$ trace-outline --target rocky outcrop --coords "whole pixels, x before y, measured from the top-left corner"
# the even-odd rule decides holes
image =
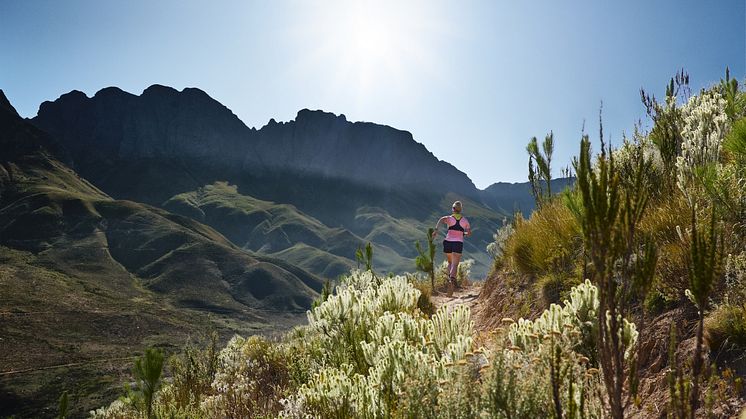
[[[78,91],[67,93],[55,101],[42,103],[37,116],[31,122],[51,134],[70,150],[77,165],[90,166],[95,162],[134,159],[163,158],[191,158],[223,165],[239,167],[247,150],[247,139],[254,131],[249,129],[228,109],[199,89],[185,89],[180,92],[166,86],[152,85],[138,97],[115,87],[103,88],[91,98]]]
[[[253,153],[248,154],[244,169],[277,170],[306,172],[331,178],[340,177],[390,189],[413,187],[429,190],[455,191],[472,196],[476,193],[476,188],[469,178],[449,163],[439,160],[420,143],[416,142],[411,133],[387,126],[366,122],[349,123],[344,116],[321,111],[302,109],[293,121],[278,123],[272,121],[257,132],[258,136]]]

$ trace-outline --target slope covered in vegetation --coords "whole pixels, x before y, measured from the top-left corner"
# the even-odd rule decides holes
[[[169,416],[204,417],[567,417],[733,417],[743,406],[743,363],[737,355],[743,353],[745,270],[746,161],[745,96],[731,79],[691,96],[687,92],[687,76],[682,72],[670,83],[664,103],[642,94],[654,124],[649,132],[638,131],[616,150],[604,145],[594,156],[585,136],[574,164],[576,184],[558,195],[549,191],[551,145],[528,147],[532,157],[532,184],[539,208],[528,218],[519,217],[497,232],[489,251],[495,258],[495,268],[481,296],[480,319],[493,319],[485,331],[476,331],[467,307],[423,311],[429,281],[411,276],[382,277],[370,271],[353,271],[331,293],[325,292],[308,315],[308,322],[274,342],[260,337],[234,338],[223,350],[193,348],[171,360],[170,374],[153,398],[144,397],[145,381],[110,406],[94,413],[95,417]],[[425,254],[421,254],[417,266],[428,272]]]
[[[746,130],[746,97],[729,75],[718,84],[692,95],[688,88],[688,76],[682,72],[672,79],[662,102],[641,92],[653,125],[647,132],[640,127],[616,149],[604,148],[592,162],[585,145],[575,163],[577,186],[552,197],[538,195],[539,207],[529,218],[517,217],[512,224],[497,233],[495,247],[500,257],[481,297],[483,306],[495,307],[492,325],[498,324],[500,316],[534,316],[553,303],[566,299],[571,288],[585,277],[607,286],[609,302],[641,326],[636,362],[624,365],[635,374],[616,383],[621,409],[631,416],[642,413],[655,417],[654,411],[668,412],[673,418],[708,412],[727,417],[729,404],[744,396],[741,384],[746,371],[742,358],[746,310],[742,304],[746,285]]]
[[[151,345],[173,350],[182,346],[189,337],[215,328],[225,335],[273,330],[296,324],[318,294],[322,284],[318,278],[284,262],[249,255],[213,229],[191,219],[140,203],[114,200],[85,180],[61,161],[66,157],[52,138],[20,118],[0,90],[0,319],[0,416],[11,415],[42,417],[51,415],[49,410],[64,389],[68,390],[77,415],[111,397],[119,390],[121,368],[130,364],[132,355]]]

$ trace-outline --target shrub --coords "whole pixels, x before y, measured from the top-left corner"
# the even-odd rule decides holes
[[[284,352],[286,359],[290,360],[288,364],[288,372],[291,380],[290,389],[296,389],[310,380],[314,373],[319,370],[325,357],[321,340],[316,331],[312,331],[306,326],[298,326],[286,334],[280,345],[280,349]]]
[[[484,382],[483,386],[482,403],[484,409],[489,412],[492,418],[530,418],[551,417],[551,410],[547,390],[549,386],[547,373],[537,374],[539,359],[526,356],[516,357],[506,351],[500,350],[494,353],[490,366],[484,371],[483,378]]]
[[[507,241],[514,231],[514,226],[512,222],[508,222],[505,218],[501,227],[498,228],[495,234],[493,234],[493,241],[487,247],[487,252],[493,259],[493,268],[496,269],[502,262],[505,252],[505,246]]]
[[[681,145],[681,153],[676,159],[677,175],[677,184],[683,193],[691,200],[695,181],[696,168],[712,163],[718,163],[720,159],[721,148],[723,140],[729,128],[728,117],[725,112],[726,101],[717,91],[703,91],[698,95],[692,96],[686,105],[682,109],[683,126],[681,130],[683,141]]]
[[[210,417],[252,417],[276,414],[282,408],[280,401],[284,396],[290,380],[287,364],[290,360],[285,358],[276,345],[256,335],[245,339],[235,335],[218,355],[219,369],[211,385],[212,393],[201,402],[201,410]]]
[[[434,265],[436,248],[433,239],[433,235],[435,231],[433,228],[429,228],[426,236],[428,247],[427,253],[424,252],[419,241],[415,242],[415,245],[418,255],[415,260],[415,265],[418,270],[428,274],[431,282],[431,289],[435,289],[435,263]]]
[[[571,297],[561,306],[554,303],[534,321],[521,319],[509,326],[506,337],[507,345],[494,351],[491,367],[485,372],[483,402],[494,417],[603,417],[603,407],[601,395],[603,388],[596,362],[597,311],[599,306],[597,288],[587,281],[571,290]],[[633,345],[637,335],[634,324],[625,321],[624,339]]]
[[[727,135],[723,143],[723,147],[730,155],[734,159],[742,164],[746,163],[746,118],[742,118],[734,122],[730,131]]]
[[[142,356],[136,359],[133,371],[137,387],[133,390],[126,387],[126,395],[114,402],[110,406],[90,412],[92,418],[105,419],[146,418],[152,418],[157,407],[156,395],[161,385],[161,377],[163,372],[164,356],[160,350],[153,348],[148,348]]]
[[[323,303],[308,313],[309,330],[318,334],[323,350],[326,364],[339,365],[348,364],[354,366],[357,372],[363,373],[368,369],[359,343],[368,339],[368,331],[385,312],[401,313],[412,313],[416,307],[420,294],[403,275],[385,279],[378,285],[378,280],[371,271],[356,271],[343,279],[336,292]]]
[[[542,276],[536,281],[537,295],[541,295],[546,307],[553,303],[558,303],[562,301],[573,286],[578,285],[579,279],[578,281],[579,275],[570,275],[562,273],[553,274],[549,273]]]
[[[629,187],[622,187],[614,164],[613,153],[604,147],[601,128],[602,152],[597,157],[595,166],[591,166],[590,141],[586,135],[581,142],[580,154],[574,162],[577,175],[577,186],[582,195],[583,209],[582,223],[583,241],[589,257],[588,276],[597,287],[599,293],[597,354],[604,377],[610,416],[616,419],[624,417],[624,406],[636,392],[638,379],[634,369],[635,361],[624,356],[636,350],[634,341],[622,338],[629,326],[625,319],[630,310],[631,296],[645,297],[650,288],[657,263],[657,248],[651,236],[638,237],[638,229],[648,203],[649,193],[644,186],[645,171],[649,165],[645,160],[639,160]],[[627,383],[626,369],[633,368]]]
[[[666,175],[664,165],[660,151],[650,138],[650,136],[643,135],[636,127],[633,136],[631,140],[625,137],[623,143],[614,153],[615,164],[619,175],[622,187],[629,189],[635,186],[631,183],[634,181],[639,161],[644,159],[648,164],[642,179],[644,189],[648,191],[654,196],[658,196],[662,193],[667,191],[665,188],[666,183],[665,179]]]
[[[555,198],[533,213],[530,219],[526,220],[519,216],[515,219],[515,230],[506,242],[505,247],[505,256],[509,264],[515,269],[521,273],[537,276],[551,272],[572,272],[578,257],[582,252],[580,230],[579,224],[568,207],[560,200]]]
[[[746,348],[746,304],[723,304],[715,309],[708,317],[705,321],[705,332],[706,340],[711,350],[727,349],[731,347]]]
[[[529,172],[528,177],[532,193],[535,199],[537,207],[541,207],[545,202],[551,198],[551,164],[553,149],[553,133],[549,132],[542,143],[542,151],[539,150],[538,141],[534,136],[529,142],[526,149],[529,155],[529,162],[528,166]]]
[[[456,281],[459,286],[464,286],[469,284],[471,269],[474,263],[474,259],[468,259],[460,262],[457,270]],[[444,261],[437,270],[436,281],[436,288],[440,289],[447,288],[449,276],[448,269],[448,261]]]
[[[90,419],[123,419],[142,418],[141,413],[136,410],[131,399],[125,396],[118,399],[111,403],[109,406],[100,408],[90,412]]]
[[[450,310],[444,306],[429,319],[420,317],[415,309],[419,293],[405,277],[387,278],[378,283],[366,273],[355,272],[337,288],[337,294],[331,296],[321,305],[309,313],[309,330],[316,333],[324,352],[321,369],[289,399],[284,414],[290,418],[304,413],[324,417],[379,417],[403,409],[416,409],[414,401],[408,398],[434,393],[435,383],[448,383],[459,365],[471,353],[473,328],[468,307],[460,306]]]
[[[166,386],[168,390],[159,396],[159,404],[169,411],[198,411],[203,396],[210,393],[212,383],[218,368],[218,356],[220,352],[217,333],[213,332],[209,337],[209,341],[204,349],[190,345],[184,348],[183,353],[172,357],[169,361],[169,366],[171,373],[171,382]]]
[[[746,251],[736,255],[731,254],[726,257],[724,272],[725,291],[723,301],[705,320],[705,337],[711,350],[727,349],[731,347],[746,348],[746,299]]]
[[[677,230],[679,226],[688,224],[690,220],[688,215],[690,210],[684,196],[677,193],[661,201],[655,203],[646,213],[640,223],[640,229],[643,234],[653,238],[660,250],[658,262],[656,269],[656,279],[653,285],[655,291],[668,301],[680,301],[688,286],[687,273],[685,261],[687,251],[684,247]]]
[[[653,120],[653,126],[647,137],[657,148],[661,157],[662,169],[661,189],[665,191],[672,190],[675,186],[676,159],[680,155],[682,142],[681,128],[683,124],[682,113],[678,103],[680,97],[686,97],[689,93],[689,75],[682,70],[672,77],[666,89],[665,101],[661,103],[641,89],[641,98],[648,115]]]
[[[164,360],[164,356],[162,352],[155,348],[148,348],[143,356],[137,359],[135,363],[134,375],[138,384],[138,394],[142,399],[146,413],[147,418],[152,417],[152,413],[153,399],[161,384],[161,377],[163,372]]]
[[[553,304],[534,321],[521,319],[510,326],[507,336],[511,346],[517,347],[523,350],[532,350],[540,347],[547,338],[553,334],[561,334],[575,351],[586,356],[593,365],[597,357],[598,310],[599,308],[598,289],[587,280],[585,282],[571,289],[569,299],[565,301],[563,305]],[[622,329],[624,340],[628,345],[627,357],[631,356],[631,349],[635,344],[638,334],[634,324],[624,319]]]
[[[431,299],[433,290],[431,284],[426,280],[422,280],[413,275],[410,278],[410,283],[421,293],[417,301],[417,307],[420,311],[422,313],[427,316],[431,316],[435,311],[435,307]]]

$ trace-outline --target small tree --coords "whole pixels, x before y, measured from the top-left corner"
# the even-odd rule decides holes
[[[373,252],[372,245],[369,241],[364,248],[360,247],[356,250],[356,258],[358,265],[358,270],[361,265],[365,265],[366,271],[373,271]]]
[[[430,277],[432,290],[434,293],[435,289],[435,272],[434,261],[436,249],[433,239],[434,228],[429,228],[427,232],[428,251],[427,255],[423,250],[419,241],[415,242],[415,246],[419,254],[415,259],[415,263],[418,270],[426,273]]]
[[[164,356],[162,352],[155,348],[148,348],[143,356],[136,359],[133,373],[137,382],[138,391],[135,396],[142,403],[148,419],[153,417],[152,411],[154,398],[160,386],[164,362]]]
[[[532,137],[527,146],[527,151],[529,155],[529,180],[537,205],[540,206],[547,199],[551,196],[551,162],[553,150],[553,131],[546,135],[542,144],[543,156],[539,149],[537,137]],[[546,186],[542,186],[542,180]]]
[[[690,397],[689,417],[693,419],[696,411],[699,406],[700,393],[699,388],[703,364],[702,354],[703,344],[704,316],[712,290],[717,280],[722,274],[724,249],[723,235],[717,227],[715,213],[713,209],[709,228],[701,227],[698,223],[696,208],[692,208],[692,224],[690,236],[688,241],[690,251],[686,260],[689,277],[689,288],[686,294],[698,309],[698,321],[696,335],[696,343],[692,366],[692,383]]]
[[[746,106],[746,98],[739,90],[738,80],[730,78],[730,72],[728,67],[726,66],[725,79],[721,79],[718,89],[727,102],[726,113],[731,120],[735,120],[743,116],[743,111]]]
[[[325,280],[322,287],[319,298],[312,302],[312,309],[317,307],[328,299],[328,298],[333,292],[333,288],[329,280]]]
[[[618,172],[615,168],[611,149],[605,150],[602,127],[600,133],[602,148],[595,168],[591,166],[590,142],[587,135],[583,137],[579,156],[574,163],[577,176],[577,185],[582,197],[583,209],[580,214],[585,249],[591,262],[587,269],[590,280],[597,286],[599,295],[597,352],[606,390],[611,418],[622,419],[625,408],[636,392],[637,384],[636,351],[632,346],[631,331],[626,328],[623,319],[628,317],[631,297],[637,295],[643,300],[651,285],[657,261],[657,250],[651,237],[638,238],[637,229],[648,202],[648,192],[643,181],[648,164],[642,159],[638,162],[627,188],[622,187]],[[629,391],[627,401],[622,398],[628,385]],[[627,381],[627,371],[631,375]]]
[[[677,105],[677,101],[680,96],[687,98],[690,93],[689,84],[689,75],[683,69],[671,78],[669,83],[666,87],[666,95],[664,103],[659,103],[654,95],[649,95],[644,89],[640,90],[641,99],[648,115],[653,120],[653,127],[648,136],[659,150],[666,175],[662,179],[675,179],[671,175],[675,169],[676,159],[681,153],[681,147],[683,140],[681,129],[684,123],[681,110]],[[669,181],[667,188],[674,184]]]

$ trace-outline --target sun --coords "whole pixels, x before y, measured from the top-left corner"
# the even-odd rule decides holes
[[[340,54],[341,70],[357,80],[361,89],[369,89],[371,85],[386,80],[401,78],[403,74],[397,72],[399,64],[408,61],[401,48],[406,44],[408,34],[403,31],[397,21],[397,16],[389,10],[384,9],[379,3],[371,2],[353,2],[347,10],[347,17],[342,20],[343,24],[339,26],[338,41],[340,45]]]
[[[405,92],[433,67],[427,62],[433,54],[432,47],[434,42],[433,29],[442,27],[441,22],[434,22],[432,10],[423,2],[345,0],[347,1],[313,3],[322,4],[306,17],[303,36],[312,37],[315,43],[303,61],[331,72],[335,85],[349,93],[355,93],[357,97],[365,97],[380,91],[379,87],[384,86],[399,92]]]
[[[377,13],[375,8],[357,6],[350,19],[350,24],[345,32],[349,34],[347,39],[348,45],[357,62],[363,67],[394,58],[398,52],[395,41],[401,40],[402,34],[396,32],[397,28],[392,25],[388,25],[384,17]]]

